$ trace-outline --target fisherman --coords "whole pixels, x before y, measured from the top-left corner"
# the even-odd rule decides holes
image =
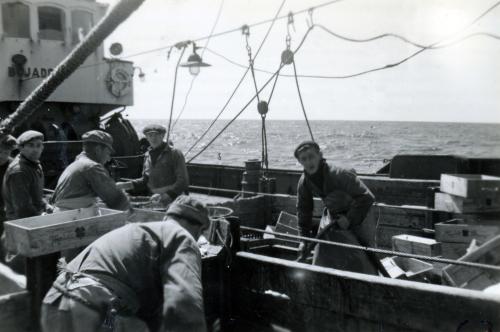
[[[2,194],[5,206],[6,218],[10,220],[35,216],[39,215],[45,212],[52,213],[52,208],[43,197],[44,179],[44,174],[39,161],[44,148],[43,143],[44,137],[42,133],[33,130],[29,130],[20,135],[17,140],[19,145],[20,152],[9,165],[6,171],[3,179]]]
[[[355,228],[362,223],[374,201],[374,196],[359,178],[353,172],[337,167],[328,164],[324,158],[318,144],[313,141],[304,141],[297,146],[294,153],[295,157],[303,167],[304,171],[298,183],[297,196],[297,210],[300,236],[311,237],[315,236],[324,240],[354,244],[360,244],[354,232]],[[315,265],[371,274],[377,274],[376,269],[364,252],[323,244],[318,244],[315,249],[313,263]],[[325,206],[317,234],[313,234],[312,220],[314,203],[313,196],[320,196]],[[299,259],[303,259],[311,248],[303,241],[299,248]]]
[[[42,330],[46,332],[71,331],[98,331],[104,325],[111,331],[138,331],[137,318],[145,323],[151,332],[160,331],[206,331],[203,303],[201,276],[201,255],[196,241],[209,224],[207,209],[202,203],[186,195],[181,195],[169,206],[164,221],[129,224],[106,234],[91,244],[65,267],[61,265],[62,271],[43,300],[41,316]]]
[[[13,136],[9,135],[0,143],[0,181],[3,181],[4,176],[9,165],[13,160],[11,156],[12,152],[16,147],[17,143],[16,139]],[[2,196],[2,192],[0,189],[0,236],[4,235],[3,234],[3,224],[6,220],[5,209],[4,201]],[[2,238],[0,248],[0,262],[4,262],[4,258],[5,254],[3,248],[3,236]]]
[[[99,130],[93,130],[82,134],[83,146],[83,151],[76,157],[75,161],[68,166],[61,175],[59,179],[53,195],[52,200],[57,210],[61,211],[95,206],[98,197],[111,209],[126,210],[129,208],[129,200],[125,193],[117,187],[115,183],[104,166],[110,159],[110,156],[113,151],[113,138],[109,134]]]
[[[11,156],[13,151],[16,147],[17,143],[16,139],[13,136],[9,135],[0,143],[0,181],[4,182],[3,181],[4,176],[9,165],[13,160]],[[2,192],[0,190],[0,236],[3,231],[3,223],[6,219],[4,201],[2,196]]]
[[[179,150],[174,148],[171,144],[164,141],[166,129],[163,125],[153,124],[145,127],[143,132],[150,145],[149,149],[145,155],[142,177],[138,179],[128,182],[119,182],[118,185],[125,190],[143,191],[148,191],[153,194],[151,198],[152,202],[158,202],[165,207],[174,200],[177,196],[188,192],[189,180],[185,159],[183,153]]]

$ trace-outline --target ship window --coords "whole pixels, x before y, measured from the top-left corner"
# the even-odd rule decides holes
[[[22,38],[30,38],[30,29],[29,10],[29,6],[19,2],[14,3],[6,3],[2,4],[2,13],[3,29],[5,37]]]
[[[64,14],[62,10],[58,8],[46,6],[38,7],[39,29],[39,36],[41,39],[56,40],[64,41]]]
[[[85,11],[80,10],[76,10],[71,13],[72,25],[72,40],[73,44],[79,43],[84,36],[88,34],[93,25],[92,13]]]

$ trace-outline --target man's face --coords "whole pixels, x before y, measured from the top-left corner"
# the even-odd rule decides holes
[[[322,156],[320,152],[313,148],[309,148],[302,151],[298,153],[298,159],[299,163],[303,166],[305,172],[309,174],[314,174],[318,169]]]
[[[98,160],[98,162],[102,164],[103,165],[110,161],[111,159],[111,149],[108,147],[104,145],[100,144],[101,145],[97,145],[95,149],[95,154]]]
[[[166,133],[153,131],[154,132],[149,132],[144,135],[153,149],[161,145],[163,141],[165,134]]]
[[[8,148],[0,147],[0,165],[4,165],[8,160],[12,152],[12,149]]]
[[[42,139],[34,139],[21,146],[20,149],[20,153],[25,157],[30,160],[35,162],[39,161],[44,148]]]

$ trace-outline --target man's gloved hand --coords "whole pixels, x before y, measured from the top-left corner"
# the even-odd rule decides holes
[[[310,251],[310,246],[305,242],[300,242],[298,249],[298,256],[297,261],[300,262],[305,262]]]

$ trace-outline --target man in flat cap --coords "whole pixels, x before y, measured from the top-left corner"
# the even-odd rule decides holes
[[[43,197],[44,179],[44,174],[39,161],[44,148],[43,143],[44,137],[42,133],[33,130],[29,130],[20,135],[17,140],[20,152],[9,165],[4,175],[2,189],[2,194],[5,206],[6,218],[10,220],[35,216],[42,214],[44,212],[51,212],[52,208]]]
[[[159,201],[165,206],[172,202],[177,196],[188,192],[189,180],[187,169],[184,156],[180,150],[176,149],[164,140],[166,128],[160,125],[154,124],[145,127],[143,132],[150,145],[150,149],[146,152],[144,161],[142,177],[133,181],[119,183],[119,186],[127,190],[132,189],[136,191],[147,191],[153,194],[152,201]]]
[[[201,275],[201,255],[196,241],[209,224],[207,209],[202,203],[188,196],[180,195],[170,206],[163,221],[129,224],[106,234],[91,244],[64,268],[43,300],[41,319],[42,330],[46,332],[81,331],[99,331],[104,325],[111,331],[143,331],[136,322],[132,323],[131,317],[138,319],[144,323],[150,331],[196,332],[206,331],[203,303]]]
[[[82,135],[83,145],[83,152],[76,157],[75,161],[68,166],[61,175],[59,179],[54,193],[52,197],[52,201],[57,210],[67,210],[90,207],[96,204],[96,199],[99,198],[111,209],[126,210],[129,208],[129,200],[125,193],[117,187],[114,181],[110,176],[104,165],[110,160],[110,156],[113,151],[113,139],[108,133],[98,130],[92,130]]]
[[[374,201],[374,196],[362,181],[358,178],[354,172],[328,164],[324,158],[318,144],[313,141],[304,141],[295,148],[294,156],[305,169],[298,183],[297,194],[297,211],[300,236],[311,237],[315,236],[325,240],[355,244],[360,244],[354,232],[355,228],[363,222]],[[377,274],[377,270],[370,259],[364,252],[319,243],[315,248],[313,264],[316,265],[370,274]],[[312,222],[314,202],[313,196],[321,197],[325,207],[317,233],[313,231]],[[309,246],[303,242],[298,249],[302,259],[307,253]]]

